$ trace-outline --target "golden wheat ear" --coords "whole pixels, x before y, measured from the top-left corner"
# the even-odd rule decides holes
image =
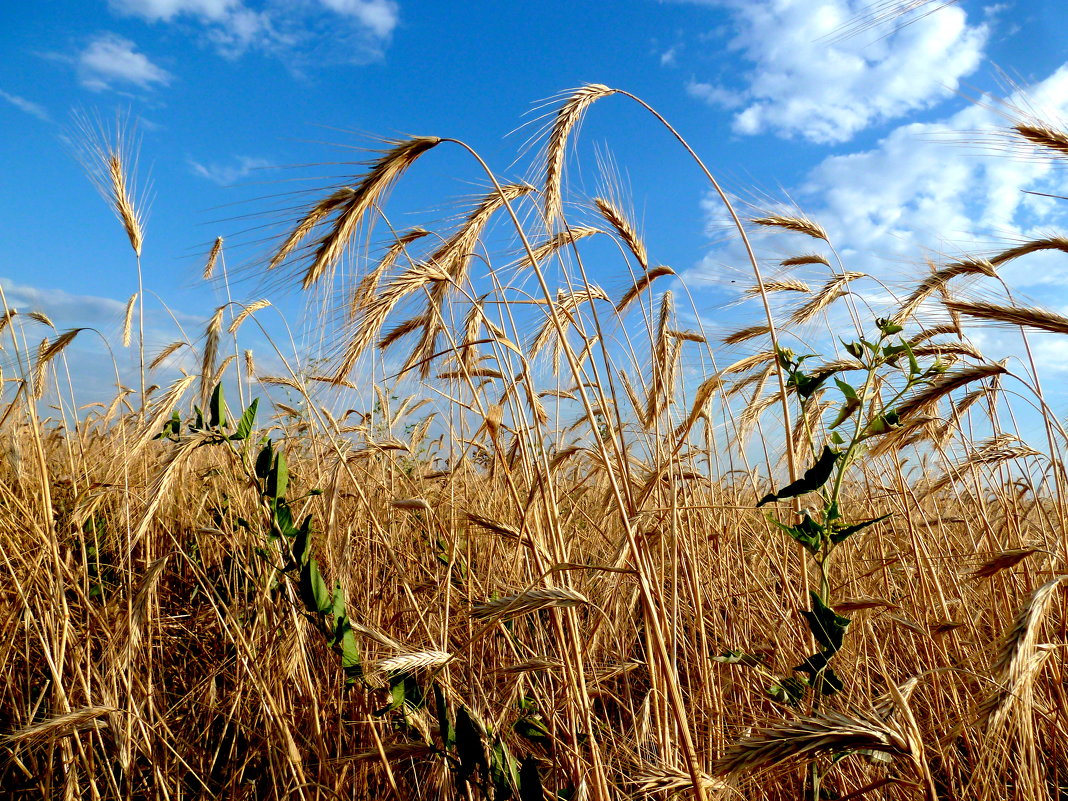
[[[826,231],[822,226],[808,218],[800,215],[768,215],[768,216],[752,219],[753,224],[768,227],[774,227],[806,235],[819,240],[829,241],[829,237]]]
[[[415,137],[397,142],[372,162],[368,171],[360,177],[352,187],[342,187],[315,205],[301,218],[270,259],[267,269],[275,269],[294,254],[303,241],[322,225],[327,229],[315,243],[301,279],[302,288],[306,290],[318,283],[338,262],[352,240],[359,231],[367,215],[384,197],[400,177],[424,154],[442,141],[439,137]]]
[[[549,138],[546,157],[546,172],[544,190],[544,211],[546,224],[550,226],[561,218],[563,212],[562,191],[563,171],[569,135],[580,121],[586,110],[597,100],[616,93],[616,90],[600,84],[590,84],[579,89],[571,94],[558,111]]]

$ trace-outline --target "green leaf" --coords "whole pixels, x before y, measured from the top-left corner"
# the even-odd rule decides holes
[[[299,586],[301,597],[309,611],[322,614],[331,611],[333,604],[332,596],[318,568],[316,560],[312,557],[303,566],[301,572]]]
[[[294,532],[293,557],[295,562],[302,566],[306,563],[311,553],[311,541],[313,534],[311,523],[312,517],[308,516],[299,530]]]
[[[486,759],[483,747],[483,735],[481,726],[472,716],[466,707],[460,706],[457,710],[455,728],[456,748],[460,763],[457,773],[457,783],[461,784],[474,776],[475,772],[481,768],[484,774],[487,768]]]
[[[514,797],[514,790],[519,784],[519,766],[505,743],[499,738],[495,738],[491,752],[490,769],[491,780],[494,787],[494,801],[507,801]]]
[[[805,680],[792,677],[783,677],[767,689],[768,696],[774,700],[790,706],[796,707],[803,701],[809,687]]]
[[[276,537],[283,536],[287,538],[292,538],[298,535],[298,531],[293,520],[291,508],[284,498],[283,498],[272,504],[273,511],[272,526],[272,534]]]
[[[854,342],[849,343],[843,343],[846,350],[850,355],[857,359],[861,359],[864,353],[864,350],[860,343]]]
[[[433,689],[436,705],[440,736],[445,750],[451,749],[456,744],[455,730],[449,719],[449,710],[444,693],[437,681],[433,685]]]
[[[266,481],[269,476],[274,457],[273,450],[273,442],[268,439],[257,456],[255,464],[255,472],[257,477],[262,481]]]
[[[859,523],[839,528],[833,529],[830,536],[831,541],[836,545],[844,541],[854,534],[866,528],[889,518],[892,514],[887,514],[882,516]]]
[[[266,483],[266,495],[271,498],[277,500],[285,496],[288,485],[288,471],[284,452],[278,451],[274,456],[273,464],[267,476]]]
[[[226,426],[227,420],[223,385],[221,381],[214,389],[209,404],[209,428],[218,429]]]
[[[835,429],[853,415],[862,405],[859,399],[855,398],[848,398],[840,408],[838,413],[829,428],[829,430]]]
[[[766,495],[757,505],[758,508],[770,502],[791,498],[820,489],[829,479],[840,453],[825,445],[822,453],[813,466],[809,468],[801,478],[791,483],[777,492]]]
[[[810,592],[812,603],[812,610],[800,612],[808,623],[810,629],[817,642],[827,650],[828,656],[832,656],[841,649],[844,636],[851,620],[835,613],[833,609],[824,603],[817,593]]]
[[[859,401],[859,398],[853,386],[846,382],[840,379],[835,379],[836,384],[847,400],[855,400]]]
[[[519,791],[520,801],[544,801],[544,791],[538,767],[538,760],[531,755],[522,760],[519,776]]]
[[[791,374],[788,383],[796,388],[797,393],[800,398],[805,399],[809,398],[830,376],[829,374],[821,375],[807,375],[798,370]]]
[[[902,343],[909,360],[909,372],[910,378],[920,375],[921,369],[911,346],[908,342],[904,341]]]
[[[805,513],[800,523],[794,526],[788,526],[769,516],[769,520],[796,541],[804,546],[809,552],[814,554],[819,551],[823,543],[824,528]]]
[[[829,665],[830,655],[825,652],[821,652],[810,657],[794,669],[810,676],[809,683],[818,689],[823,696],[832,695],[844,689],[844,683]]]
[[[234,434],[230,435],[229,439],[233,441],[239,441],[247,439],[251,433],[253,428],[257,410],[258,402],[258,398],[253,400],[249,407],[245,410],[237,425],[237,428]]]
[[[348,617],[339,617],[334,636],[335,643],[333,647],[341,655],[341,664],[346,677],[346,683],[351,684],[362,675],[362,663],[358,647],[351,624]]]
[[[877,417],[869,423],[862,433],[864,438],[880,435],[885,433],[900,425],[900,418],[899,413],[895,410],[891,410]]]
[[[720,655],[711,657],[712,661],[727,664],[740,664],[749,667],[757,667],[765,665],[767,661],[767,657],[762,655],[753,655],[741,650],[734,650],[732,649]]]
[[[513,726],[514,729],[518,735],[534,743],[547,744],[551,741],[551,734],[549,730],[541,719],[540,715],[524,715],[517,720]]]
[[[887,337],[899,333],[903,330],[902,326],[895,323],[892,319],[882,318],[878,318],[876,322],[882,334]]]

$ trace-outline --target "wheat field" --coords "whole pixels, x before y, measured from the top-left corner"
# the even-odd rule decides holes
[[[820,222],[786,209],[743,215],[691,148],[655,111],[629,93],[594,84],[565,96],[548,118],[537,180],[505,183],[464,142],[427,136],[388,143],[365,167],[302,207],[254,268],[266,285],[300,288],[330,335],[324,358],[304,359],[252,332],[270,297],[215,308],[201,336],[146,354],[141,285],[125,309],[124,346],[138,349],[139,375],[110,402],[70,411],[65,350],[83,332],[3,302],[0,491],[0,784],[4,798],[465,799],[1063,799],[1068,791],[1068,707],[1064,670],[1068,536],[1064,429],[1045,399],[1034,360],[1001,361],[978,350],[968,334],[991,322],[1017,332],[1028,354],[1028,331],[1068,334],[1068,318],[1014,302],[997,268],[1040,251],[1068,252],[1068,240],[1054,236],[943,262],[880,309],[869,301],[877,280],[844,265]],[[650,126],[667,128],[722,202],[750,271],[749,325],[716,338],[691,323],[700,318],[675,270],[658,262],[621,197],[578,198],[568,192],[569,145],[600,102],[634,103]],[[416,162],[459,147],[485,190],[444,229],[390,227],[389,194]],[[139,283],[142,227],[133,155],[120,138],[97,140],[95,169],[130,244]],[[1068,134],[1031,119],[1005,133],[1047,159],[1063,158]],[[769,262],[759,232],[786,237],[796,255]],[[227,246],[216,239],[203,276],[219,282]],[[255,348],[275,348],[284,373],[263,375]],[[1025,408],[1041,420],[1041,436],[1024,438],[1017,420]],[[614,277],[607,289],[592,281],[583,255],[600,246],[595,275]],[[196,370],[176,370],[170,356],[195,353]],[[55,398],[66,414],[43,418],[43,398]],[[350,409],[357,388],[375,400]]]

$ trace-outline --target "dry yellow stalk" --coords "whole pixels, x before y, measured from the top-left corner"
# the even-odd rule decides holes
[[[796,325],[803,325],[830,306],[837,299],[846,294],[845,286],[852,281],[865,276],[862,272],[847,272],[840,274],[836,274],[805,303],[793,311],[789,319],[790,323]]]
[[[47,338],[43,339],[39,347],[32,382],[34,399],[40,399],[44,393],[46,370],[48,363],[62,352],[84,328],[69,329],[52,342]]]
[[[753,224],[769,227],[775,227],[804,234],[820,240],[829,241],[828,234],[819,224],[801,215],[792,216],[782,215],[769,215],[764,217],[752,219]]]
[[[134,293],[129,299],[126,305],[124,315],[124,320],[122,330],[122,343],[123,347],[130,347],[132,336],[132,325],[135,306],[138,299],[139,293]]]
[[[793,291],[805,293],[809,293],[812,289],[805,282],[795,279],[781,279],[777,280],[764,281],[763,287],[765,292],[770,292]],[[758,297],[762,294],[759,286],[752,286],[743,291],[742,297]]]
[[[757,337],[767,335],[770,331],[769,325],[764,324],[759,324],[735,331],[722,339],[723,343],[729,346],[741,343]]]
[[[1068,335],[1068,317],[1052,312],[1032,307],[1009,306],[979,302],[973,303],[954,301],[947,301],[944,305],[951,311],[967,316],[990,321],[1027,327]]]
[[[203,280],[210,280],[213,276],[217,261],[222,249],[223,241],[223,237],[218,236],[215,241],[208,257],[203,273]]]
[[[200,391],[202,407],[206,407],[208,399],[214,387],[210,384],[210,380],[215,371],[215,365],[217,357],[223,317],[227,304],[223,304],[216,309],[209,321],[205,331],[205,342],[202,354],[201,373],[201,384]]]
[[[230,335],[235,335],[242,324],[246,319],[255,313],[271,305],[270,301],[266,299],[260,299],[243,307],[237,316],[235,316],[227,330]]]
[[[643,273],[635,282],[621,297],[614,307],[617,315],[623,313],[635,299],[657,279],[667,275],[677,275],[673,269],[665,265],[659,265]]]
[[[546,173],[544,191],[544,209],[546,225],[551,226],[562,216],[563,209],[562,194],[563,171],[569,135],[579,123],[584,113],[592,103],[617,91],[601,84],[590,84],[579,89],[571,94],[558,111],[548,140],[546,160]]]
[[[156,369],[178,350],[184,346],[188,346],[186,342],[180,340],[171,343],[162,349],[149,365],[150,369]]]
[[[605,219],[615,230],[636,259],[643,270],[647,270],[649,265],[648,254],[644,243],[626,214],[617,206],[608,199],[598,197],[593,200],[594,205]]]
[[[571,226],[566,229],[556,233],[532,248],[531,252],[522,258],[516,266],[520,269],[530,267],[535,264],[539,264],[552,254],[563,248],[584,238],[597,234],[602,233],[601,229],[585,226]]]

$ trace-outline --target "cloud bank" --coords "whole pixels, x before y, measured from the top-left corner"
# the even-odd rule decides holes
[[[695,79],[687,87],[690,94],[712,104],[737,111],[733,119],[733,131],[747,136],[767,132],[829,145],[844,142],[866,128],[929,107],[952,95],[964,77],[978,69],[989,32],[986,25],[970,25],[963,8],[950,6],[901,26],[893,20],[877,21],[864,31],[843,35],[851,22],[861,16],[870,3],[857,0],[698,0],[703,4],[727,9],[732,23],[726,46],[751,65],[740,87],[727,87]]]

